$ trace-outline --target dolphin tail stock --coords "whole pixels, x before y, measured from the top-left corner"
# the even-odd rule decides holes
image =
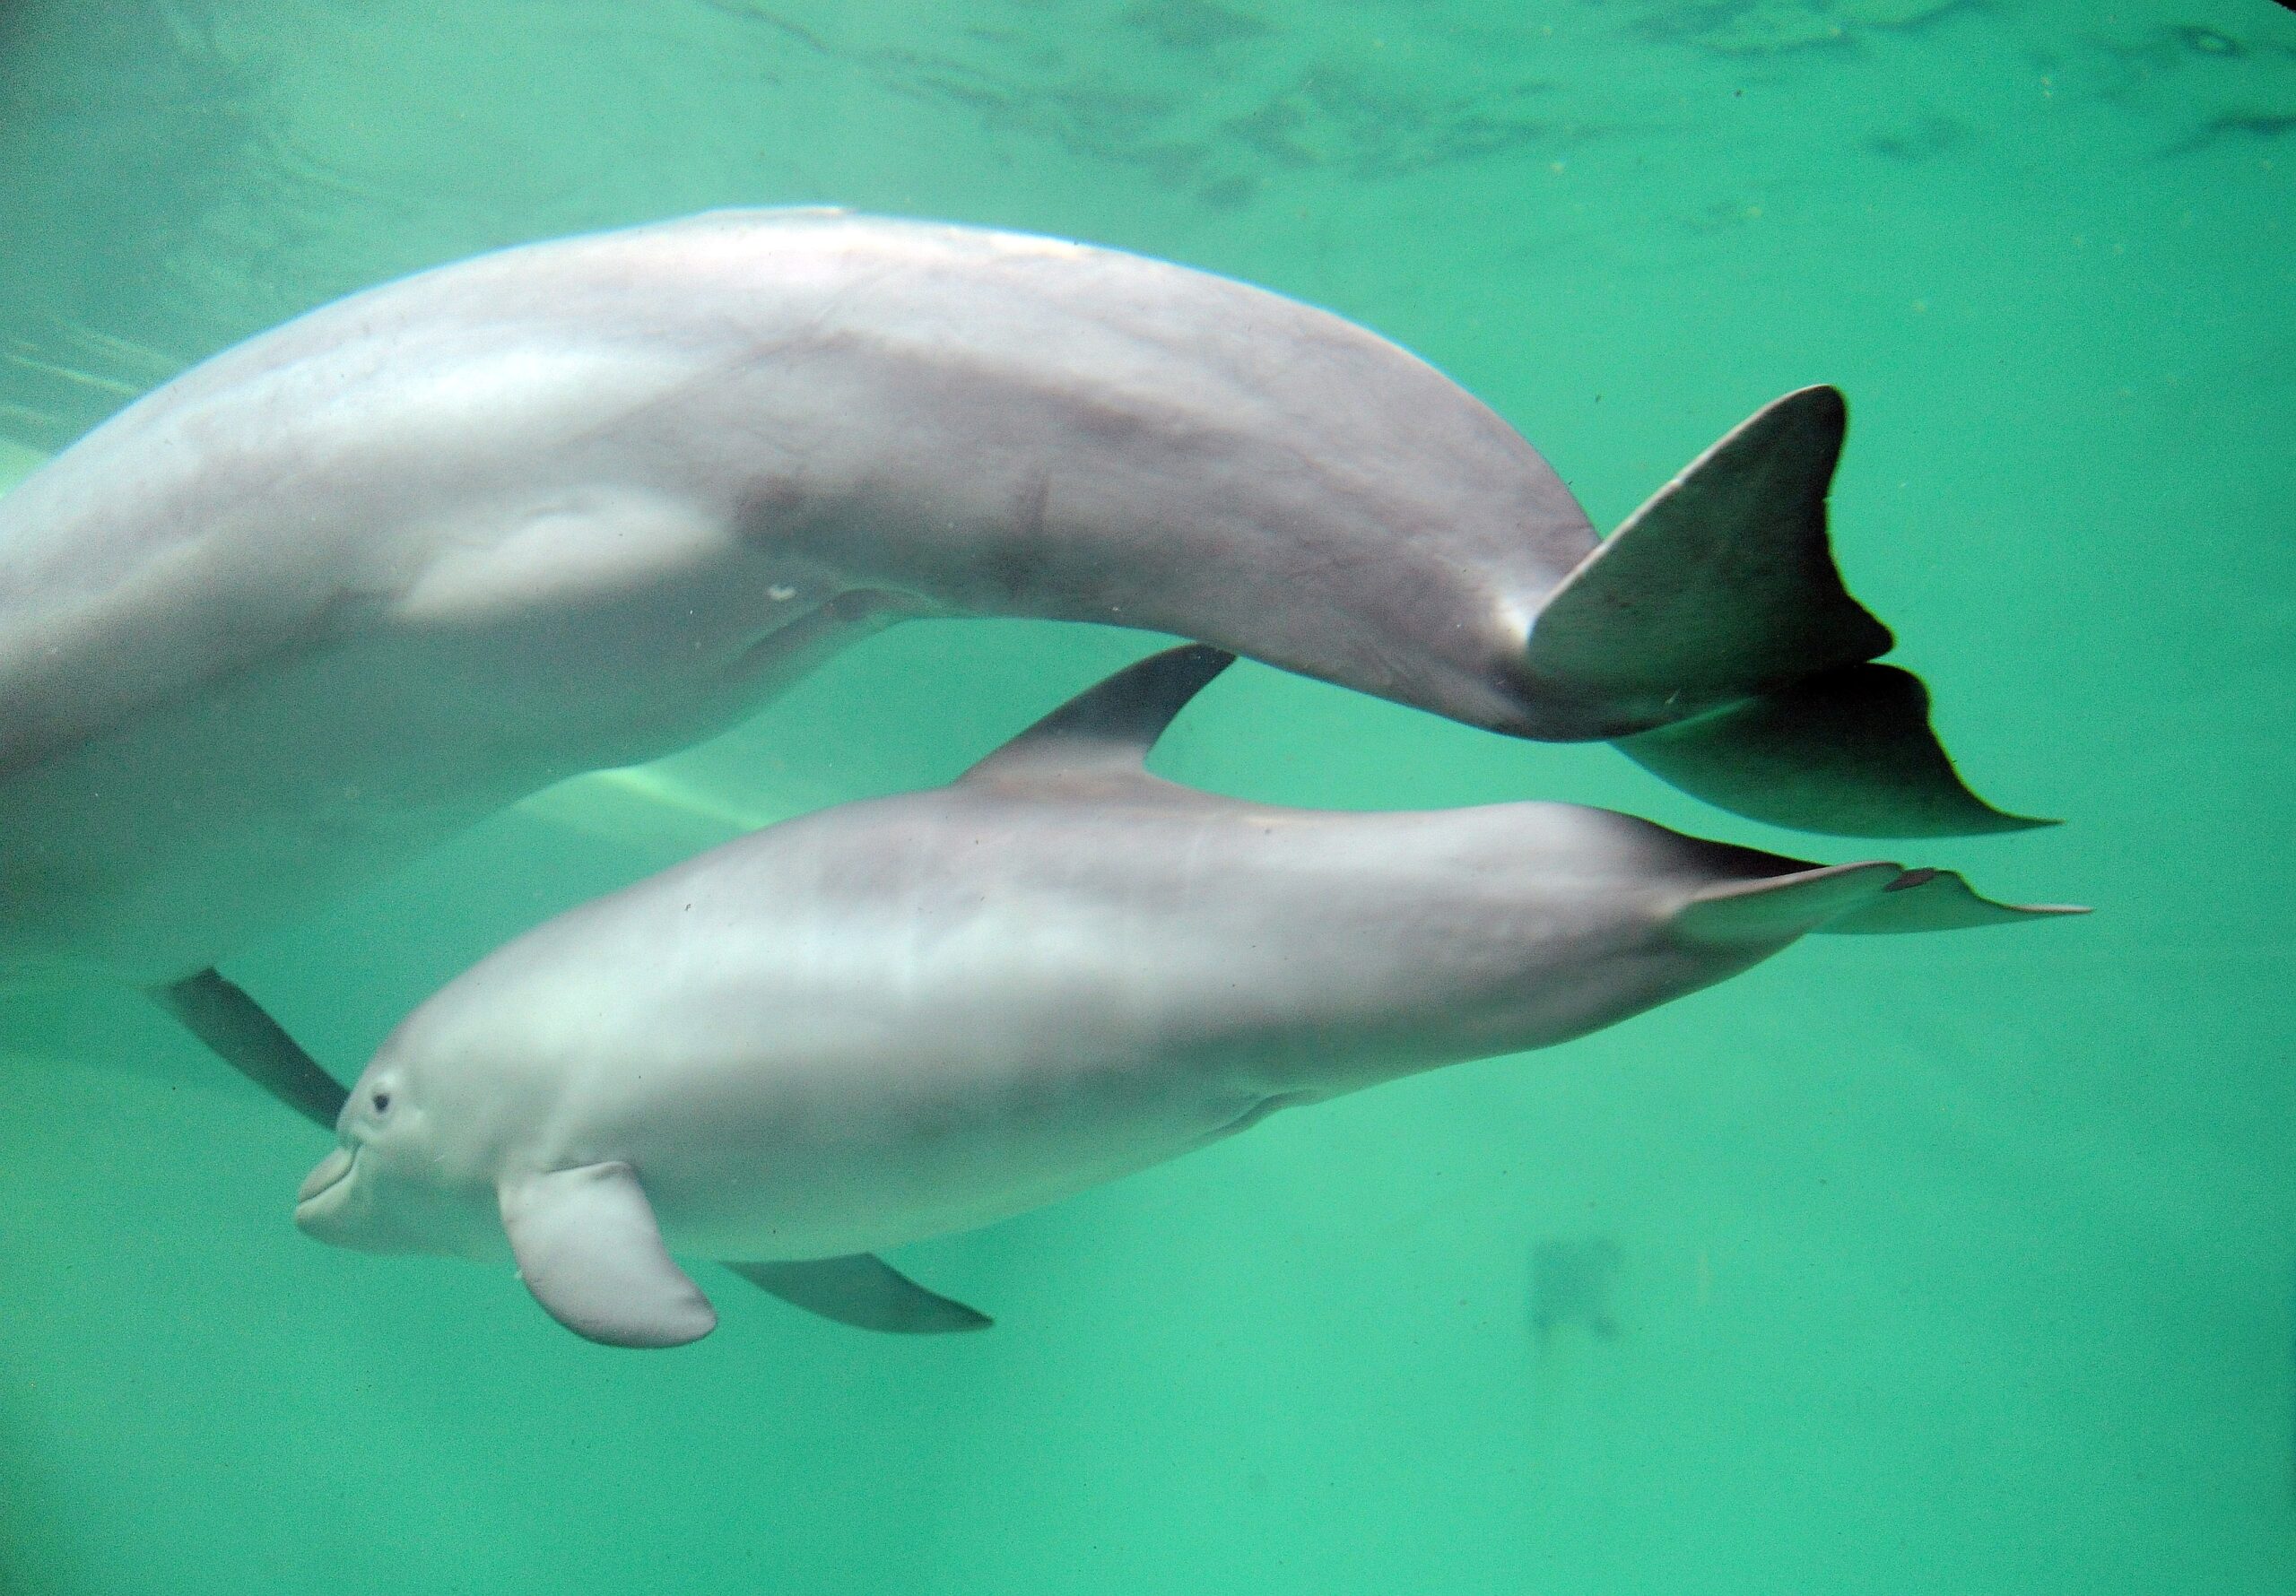
[[[2051,823],[2007,813],[1987,804],[1962,782],[1929,725],[1927,690],[1911,672],[1870,663],[1893,646],[1892,632],[1848,593],[1830,550],[1825,500],[1847,428],[1846,403],[1834,387],[1813,386],[1780,397],[1733,430],[1655,495],[1573,570],[1539,611],[1523,664],[1531,682],[1661,779],[1720,807],[1766,822],[1826,834],[1875,837],[1951,836],[2018,829]]]
[[[332,1132],[348,1094],[251,996],[211,967],[182,980],[150,990],[154,1001],[212,1051],[262,1089],[320,1127]]]

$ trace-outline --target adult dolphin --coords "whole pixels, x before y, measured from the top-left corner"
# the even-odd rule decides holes
[[[1831,388],[1789,394],[1730,434],[1603,543],[1547,463],[1493,413],[1427,365],[1355,325],[1274,294],[1174,265],[1039,238],[817,212],[737,212],[503,251],[354,295],[222,353],[123,411],[0,499],[0,977],[91,969],[152,989],[225,1056],[316,1120],[331,1123],[342,1091],[212,967],[254,934],[291,922],[513,800],[577,771],[656,758],[728,724],[839,646],[908,615],[1011,615],[1099,620],[1174,632],[1479,725],[1541,739],[1611,739],[1667,779],[1746,814],[1819,830],[1909,836],[2020,826],[1970,795],[1929,733],[1919,683],[1872,660],[1892,638],[1840,586],[1823,520],[1845,412]]]
[[[1149,776],[1141,760],[1161,730],[1228,656],[1198,646],[1155,655],[1069,703],[945,789],[836,807],[740,838],[517,937],[443,988],[387,1038],[343,1111],[339,1145],[304,1182],[296,1219],[317,1238],[362,1249],[512,1257],[543,1307],[582,1336],[620,1346],[674,1346],[709,1332],[716,1314],[671,1251],[716,1257],[798,1305],[869,1328],[914,1331],[977,1328],[986,1318],[905,1279],[874,1250],[987,1223],[1204,1146],[1282,1110],[1454,1062],[1556,1044],[1741,972],[1812,931],[1904,932],[1998,924],[2068,911],[1994,905],[1949,874],[1873,862],[1827,867],[1692,838],[1618,813],[1549,802],[1389,814],[1313,812],[1222,799]]]

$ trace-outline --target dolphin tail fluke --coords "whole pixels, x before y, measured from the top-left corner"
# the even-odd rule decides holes
[[[1746,816],[1799,829],[1852,836],[1958,835],[2045,824],[1992,809],[1962,783],[1928,724],[1926,691],[1910,673],[1867,664],[1892,646],[1892,634],[1848,593],[1831,556],[1825,501],[1846,429],[1847,409],[1838,390],[1818,386],[1785,395],[1740,425],[1660,490],[1567,577],[1539,611],[1524,663],[1543,698],[1569,705],[1578,718],[1672,785]]]
[[[1667,783],[1734,812],[1779,826],[1833,835],[1894,837],[1954,836],[2019,830],[2055,823],[1996,810],[1966,786],[1929,725],[1927,690],[1912,672],[1874,663],[1836,668],[1676,723],[1614,740],[1619,750]]]
[[[265,1091],[326,1130],[333,1131],[348,1093],[248,993],[211,967],[186,979],[152,990],[152,997],[203,1044]]]
[[[1781,946],[1857,909],[1882,893],[1903,873],[1898,865],[1878,862],[1862,862],[1833,866],[1818,866],[1774,877],[1724,883],[1700,890],[1674,918],[1673,932],[1683,941],[1713,947]]]
[[[2091,912],[2084,906],[2069,905],[2018,905],[1997,902],[1977,893],[1956,872],[1916,869],[1906,872],[1879,894],[1818,928],[1825,933],[1894,933],[1955,930],[2021,924]]]
[[[1864,862],[1833,866],[1814,866],[1770,877],[1718,884],[1698,892],[1674,919],[1674,934],[1689,941],[1715,947],[1777,945],[1810,933],[1888,933],[1959,930],[2088,913],[2084,907],[2058,905],[2008,905],[1984,898],[1954,872],[1931,869],[1903,870],[1891,863]]]

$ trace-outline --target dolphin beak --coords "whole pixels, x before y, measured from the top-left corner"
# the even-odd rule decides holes
[[[297,1195],[298,1210],[348,1177],[353,1167],[355,1156],[350,1148],[338,1146],[316,1166],[304,1179]]]

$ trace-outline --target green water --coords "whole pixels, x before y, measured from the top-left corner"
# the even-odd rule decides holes
[[[1801,383],[1842,384],[1856,414],[1834,510],[1843,567],[1936,691],[1941,728],[1981,791],[2063,828],[1897,849],[2009,896],[2092,902],[2091,920],[1952,937],[1817,939],[1741,979],[1552,1054],[1455,1069],[1335,1104],[996,1228],[906,1250],[902,1262],[1000,1318],[993,1333],[921,1344],[841,1331],[712,1275],[721,1330],[676,1355],[617,1354],[567,1336],[494,1271],[320,1249],[288,1223],[291,1193],[324,1143],[129,997],[9,998],[0,1009],[0,1591],[33,1596],[625,1591],[849,1592],[2257,1592],[2296,1590],[2296,1069],[2290,1054],[2296,577],[2296,16],[2263,0],[1695,0],[549,4],[17,2],[0,14],[0,438],[48,452],[193,359],[353,286],[498,244],[724,204],[821,201],[1070,234],[1234,273],[1356,317],[1431,358],[1524,429],[1607,526],[1747,411]],[[410,1005],[504,935],[761,819],[943,779],[1143,640],[1081,628],[962,622],[890,632],[650,785],[587,781],[499,818],[410,872],[226,966],[345,1074]],[[1522,745],[1247,665],[1183,719],[1158,761],[1175,778],[1274,802],[1398,808],[1540,796],[1605,803],[1707,835],[1847,860],[1860,845],[1790,837],[1696,805],[1603,750]],[[1534,1257],[1607,1272],[1608,1305],[1535,1329]]]

